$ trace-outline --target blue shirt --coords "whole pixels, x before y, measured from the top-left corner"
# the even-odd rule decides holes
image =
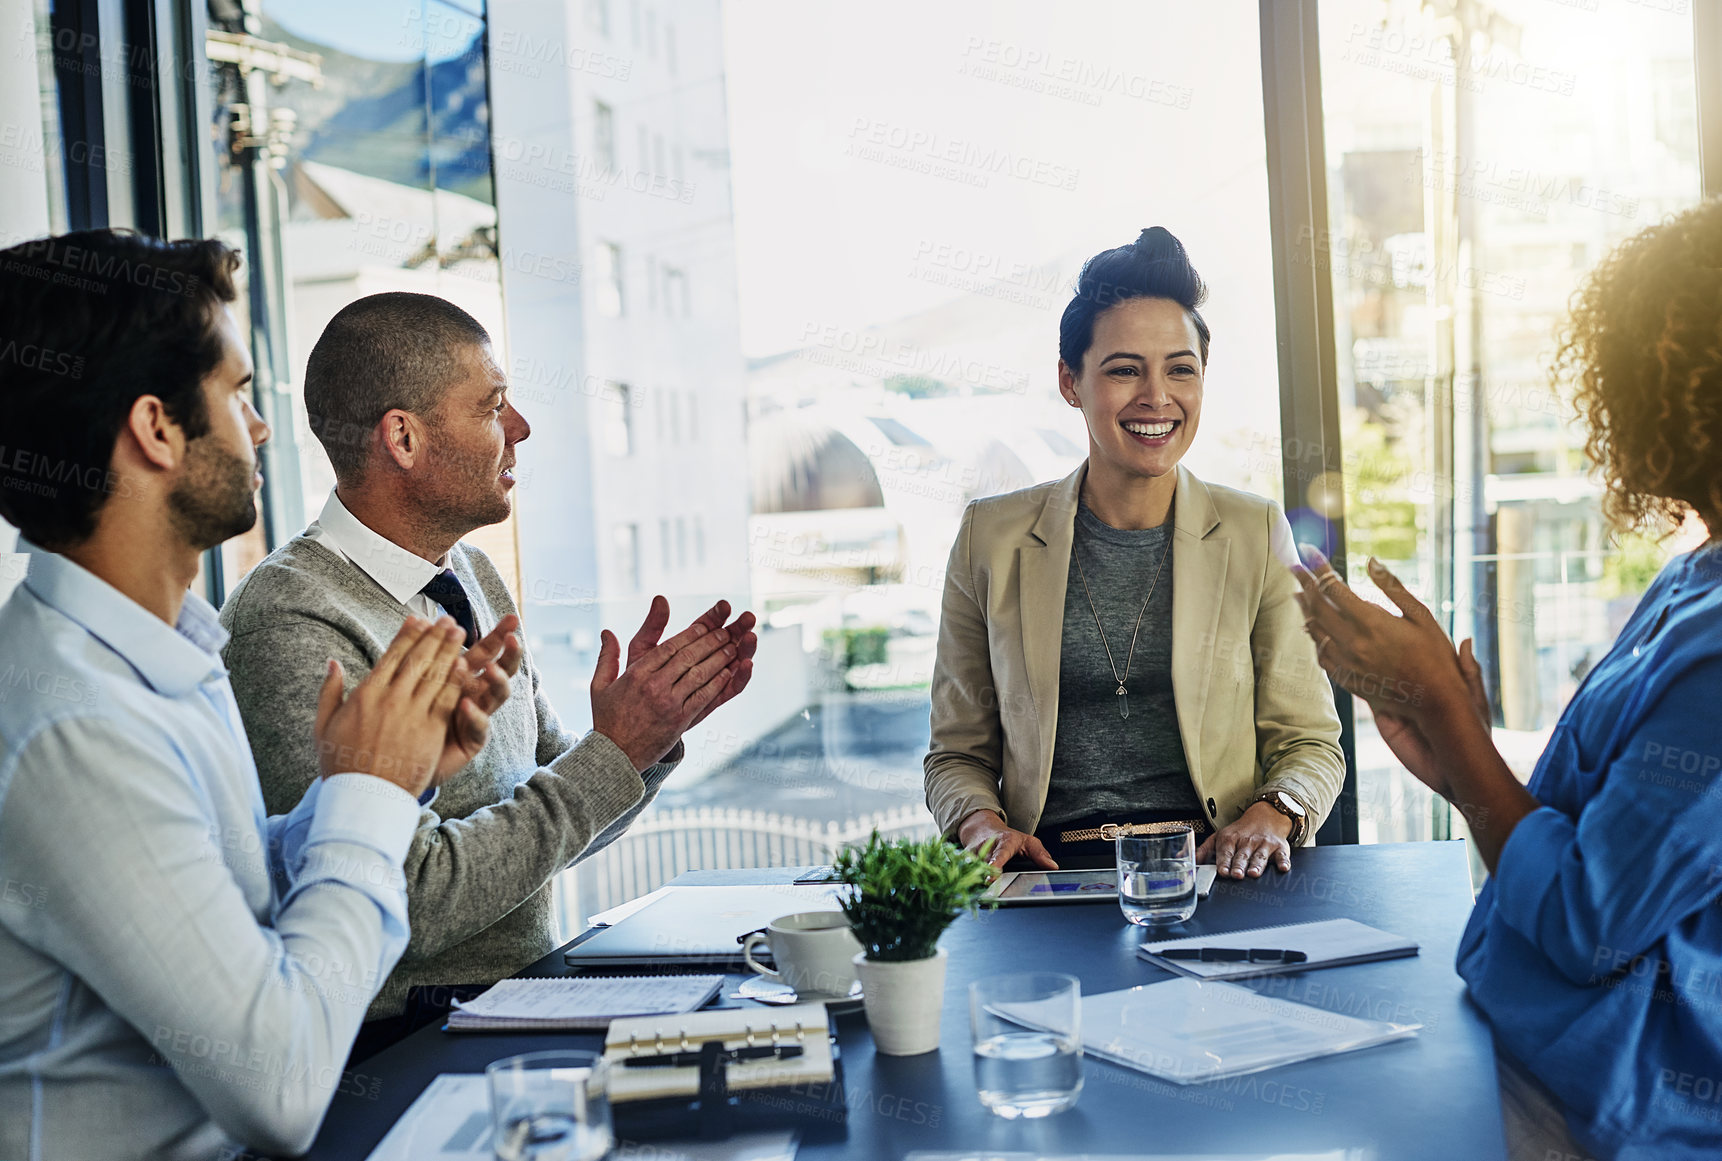
[[[1560,1097],[1575,1135],[1605,1156],[1664,1160],[1722,1155],[1722,702],[1722,550],[1677,557],[1658,576],[1606,657],[1588,675],[1562,716],[1528,786],[1542,806],[1518,823],[1478,901],[1460,947],[1458,969],[1493,1026],[1498,1043]]]
[[[419,807],[405,791],[376,777],[344,773],[319,782],[290,815],[266,819],[252,757],[219,653],[226,636],[209,604],[189,595],[174,628],[65,557],[20,545],[32,554],[27,578],[0,609],[0,1158],[215,1157],[234,1141],[267,1151],[297,1154],[309,1145],[337,1087],[362,1083],[341,1071],[367,1005],[405,948],[408,931],[402,863]]]

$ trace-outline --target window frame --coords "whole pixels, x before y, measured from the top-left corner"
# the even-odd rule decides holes
[[[1283,488],[1288,512],[1301,506],[1300,501],[1319,478],[1342,467],[1331,272],[1318,243],[1326,229],[1328,202],[1316,0],[1258,0],[1275,310],[1279,357],[1281,450],[1297,448],[1299,456],[1281,455]],[[1322,845],[1359,842],[1358,781],[1354,709],[1352,695],[1330,682],[1340,723],[1345,775],[1340,794],[1315,838]],[[1326,495],[1330,542],[1319,546],[1344,576],[1345,524],[1343,495]]]

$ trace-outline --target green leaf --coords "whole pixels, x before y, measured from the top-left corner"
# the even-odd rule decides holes
[[[834,864],[834,880],[853,888],[839,903],[870,960],[901,962],[928,958],[936,953],[939,936],[959,915],[976,911],[994,875],[986,860],[943,839],[885,841],[875,830],[865,846],[841,850]]]

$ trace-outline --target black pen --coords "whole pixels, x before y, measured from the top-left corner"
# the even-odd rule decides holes
[[[789,1059],[803,1055],[804,1049],[797,1045],[777,1047],[765,1045],[722,1050],[718,1055],[718,1059],[728,1063],[752,1061],[767,1059]],[[622,1061],[623,1067],[681,1067],[696,1066],[701,1063],[701,1053],[697,1051],[679,1052],[658,1055],[629,1057]]]
[[[1186,947],[1161,950],[1155,954],[1165,959],[1223,963],[1232,962],[1297,964],[1307,962],[1307,954],[1297,950],[1250,948],[1207,947]]]

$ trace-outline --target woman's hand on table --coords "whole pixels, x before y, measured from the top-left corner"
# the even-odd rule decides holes
[[[997,840],[986,857],[992,866],[1001,867],[1013,857],[1021,856],[1048,870],[1057,870],[1058,866],[1040,841],[1032,835],[1010,828],[996,811],[982,809],[972,812],[959,823],[958,839],[965,849],[978,854],[987,842]]]
[[[1266,803],[1257,801],[1239,819],[1208,837],[1196,851],[1196,863],[1215,862],[1218,875],[1238,879],[1260,877],[1271,860],[1280,872],[1290,871],[1291,849],[1288,839],[1292,826],[1291,819]]]

